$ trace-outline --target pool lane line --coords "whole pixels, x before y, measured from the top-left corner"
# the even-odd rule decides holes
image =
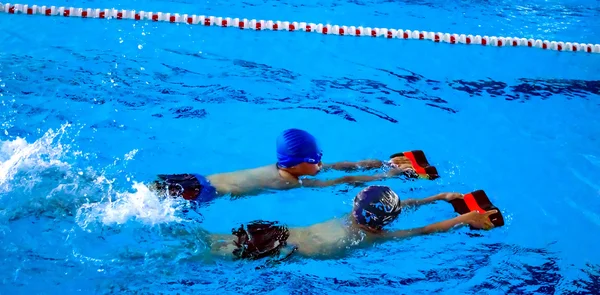
[[[312,23],[246,19],[172,13],[152,12],[130,10],[100,9],[29,5],[20,4],[0,3],[0,11],[9,14],[16,14],[56,16],[106,19],[121,19],[157,21],[176,23],[186,23],[192,25],[231,27],[258,31],[262,30],[283,31],[299,31],[329,35],[381,37],[391,39],[410,39],[427,40],[452,44],[468,44],[499,47],[528,47],[559,51],[583,52],[592,53],[600,53],[600,44],[589,44],[573,42],[552,41],[537,39],[530,39],[514,37],[504,37],[456,34],[410,30],[398,30],[394,29],[316,24]]]

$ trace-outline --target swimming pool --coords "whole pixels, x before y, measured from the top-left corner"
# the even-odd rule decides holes
[[[505,294],[592,294],[600,287],[600,256],[595,249],[600,218],[599,72],[600,55],[531,49],[449,45],[411,40],[356,38],[281,32],[262,32],[160,23],[0,14],[0,60],[0,213],[2,294],[73,293],[180,294],[206,292],[287,294],[385,292],[396,294],[466,293]],[[235,200],[221,199],[194,211],[185,202],[160,201],[138,184],[160,173],[197,172],[207,174],[267,164],[274,161],[274,139],[282,129],[300,127],[317,135],[325,151],[324,161],[384,158],[395,152],[422,148],[442,175],[437,181],[403,182],[395,179],[382,182],[402,193],[401,198],[422,197],[442,191],[485,189],[507,218],[507,226],[475,236],[467,230],[378,245],[338,260],[293,260],[277,267],[254,270],[261,262],[199,263],[192,252],[203,248],[201,230],[223,232],[253,219],[277,220],[290,226],[308,225],[348,213],[359,187],[346,186],[317,190],[294,190]],[[598,43],[600,6],[595,1],[532,1],[518,6],[511,2],[463,1],[450,4],[441,1],[249,2],[129,1],[34,2],[28,4],[128,9],[384,27]],[[442,203],[402,216],[393,228],[417,226],[454,216],[451,206]],[[170,250],[181,253],[176,257],[165,256]]]

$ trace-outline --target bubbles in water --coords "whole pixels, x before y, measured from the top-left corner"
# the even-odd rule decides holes
[[[138,149],[135,149],[125,155],[125,160],[127,161],[132,160],[137,153],[138,151]]]
[[[138,46],[138,50],[139,48],[141,50],[143,47],[140,43]]]

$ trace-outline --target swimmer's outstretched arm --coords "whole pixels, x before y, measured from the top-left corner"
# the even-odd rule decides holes
[[[348,161],[344,161],[333,163],[324,163],[322,169],[325,170],[333,170],[348,171],[363,170],[378,169],[386,165],[387,162],[385,162],[378,160],[362,160],[355,162]]]
[[[489,218],[489,216],[498,212],[497,210],[492,210],[482,213],[475,211],[458,216],[457,217],[440,222],[434,223],[423,227],[406,230],[399,230],[386,232],[379,237],[383,239],[389,239],[408,238],[421,235],[424,235],[448,231],[459,226],[470,225],[476,228],[483,229],[490,229],[494,227]]]
[[[402,167],[408,165],[412,165],[409,159],[403,156],[397,156],[388,161],[384,161],[373,159],[362,160],[357,162],[345,161],[327,164],[324,163],[322,169],[327,170],[337,170],[346,171],[365,170],[378,169],[387,166],[394,165],[398,167]]]
[[[302,181],[302,186],[307,187],[324,187],[333,186],[341,184],[352,183],[363,183],[367,182],[380,180],[396,176],[405,174],[408,168],[404,169],[392,169],[386,173],[378,174],[371,176],[345,176],[340,178],[328,180],[304,179]]]
[[[465,197],[461,194],[459,193],[445,192],[447,193],[442,193],[429,197],[421,199],[407,199],[402,201],[402,207],[415,208],[424,205],[433,203],[437,201],[444,200],[449,202],[454,199],[462,198]]]

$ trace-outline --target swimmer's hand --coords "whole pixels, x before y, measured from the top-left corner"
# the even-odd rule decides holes
[[[464,222],[475,228],[480,229],[488,230],[493,228],[494,226],[489,217],[489,216],[499,212],[496,210],[491,210],[484,213],[480,213],[477,211],[473,211],[462,215]]]
[[[412,165],[408,164],[402,164],[404,165],[394,166],[387,172],[388,177],[390,177],[404,175],[416,173],[413,168]]]
[[[453,192],[449,192],[447,193],[443,193],[439,195],[441,200],[445,200],[445,201],[449,202],[456,199],[463,199],[464,197],[464,195],[460,193]]]
[[[412,163],[411,162],[407,157],[403,156],[397,156],[395,157],[390,159],[389,162],[390,164],[398,167],[404,165],[408,165],[411,167],[412,167]]]

